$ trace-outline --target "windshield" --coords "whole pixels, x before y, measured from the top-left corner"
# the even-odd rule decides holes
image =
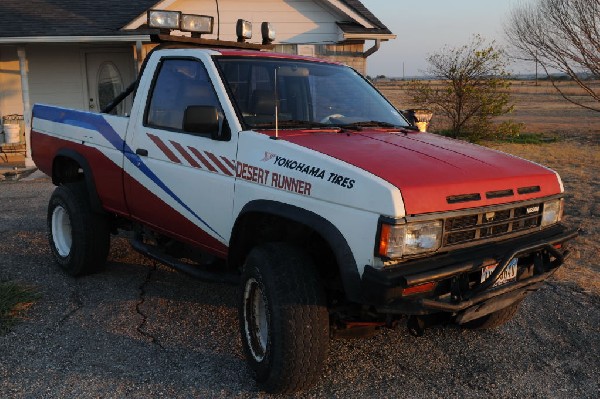
[[[252,128],[275,128],[275,108],[277,107],[278,120],[280,128],[308,128],[353,126],[358,127],[372,126],[393,127],[408,126],[407,122],[393,106],[354,70],[345,66],[293,60],[217,57],[216,61],[220,67],[226,84],[246,125]]]

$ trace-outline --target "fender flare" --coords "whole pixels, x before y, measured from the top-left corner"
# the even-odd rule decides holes
[[[55,174],[56,160],[59,157],[71,159],[80,165],[83,171],[83,174],[90,202],[91,209],[95,212],[104,212],[97,190],[92,169],[87,160],[82,154],[72,149],[67,148],[63,148],[58,150],[54,157],[52,167],[52,181],[54,185],[58,185],[61,183],[58,179],[56,172]]]
[[[329,245],[333,252],[336,259],[347,299],[356,302],[361,302],[362,297],[361,290],[361,278],[358,270],[356,261],[348,243],[337,227],[333,225],[330,221],[311,211],[292,205],[270,200],[254,200],[246,204],[239,213],[237,219],[239,220],[246,214],[255,212],[269,214],[285,218],[306,226],[318,232],[325,240]],[[233,230],[237,227],[237,220]]]

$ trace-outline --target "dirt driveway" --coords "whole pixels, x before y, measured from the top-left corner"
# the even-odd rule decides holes
[[[77,279],[67,277],[52,263],[45,235],[46,203],[54,187],[46,180],[0,183],[0,279],[19,281],[36,287],[42,296],[29,312],[26,320],[0,339],[0,398],[131,398],[250,397],[261,396],[246,371],[237,330],[234,287],[202,283],[173,272],[134,253],[123,238],[114,239],[109,263],[104,273]],[[444,397],[490,397],[595,398],[600,396],[600,297],[597,292],[580,287],[575,281],[553,281],[527,300],[516,318],[504,327],[489,332],[475,332],[448,327],[432,328],[421,339],[410,336],[404,328],[383,332],[368,340],[332,342],[330,356],[319,386],[297,397],[400,397],[421,398]]]

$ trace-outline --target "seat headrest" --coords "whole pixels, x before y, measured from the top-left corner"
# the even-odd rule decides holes
[[[251,112],[257,115],[271,115],[275,113],[275,98],[273,90],[254,90],[252,97],[252,107]]]

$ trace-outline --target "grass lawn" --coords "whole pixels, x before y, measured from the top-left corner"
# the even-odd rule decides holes
[[[0,282],[0,335],[6,333],[24,311],[32,305],[32,304],[40,296],[30,288],[25,288],[17,284],[10,282]]]

